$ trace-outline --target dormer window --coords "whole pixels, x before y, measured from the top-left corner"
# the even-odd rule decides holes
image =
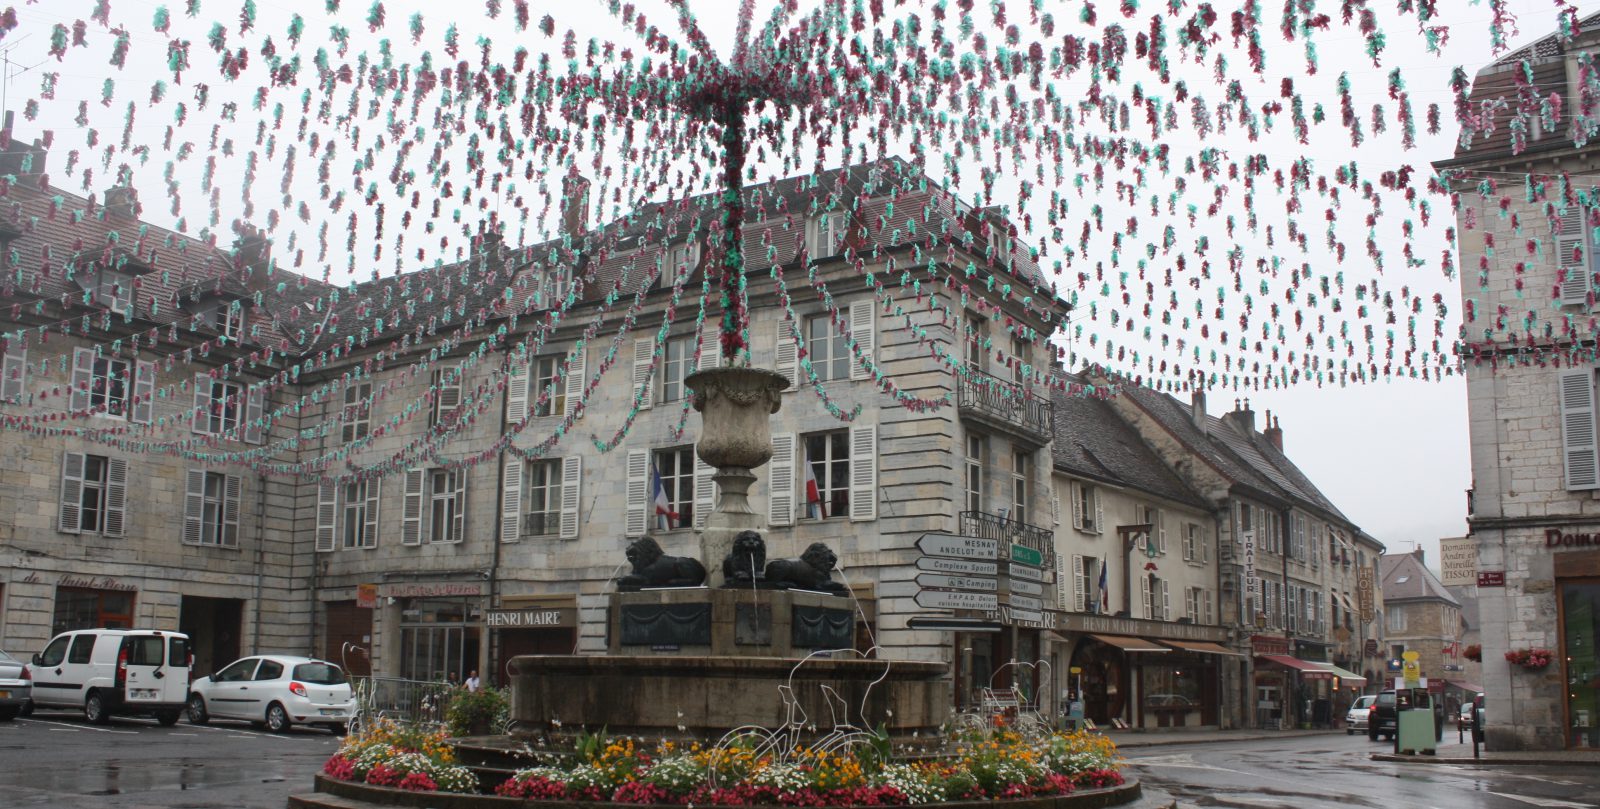
[[[108,269],[101,269],[96,272],[93,284],[93,302],[97,305],[105,308],[112,312],[126,316],[132,314],[134,304],[133,275]]]
[[[991,221],[987,230],[988,252],[991,260],[1002,265],[1010,265],[1011,241],[1007,224],[1002,221]]]
[[[242,339],[245,321],[245,313],[241,301],[221,300],[202,314],[203,326],[218,333],[232,342],[237,342]]]
[[[842,251],[847,223],[847,212],[840,211],[818,215],[808,220],[806,237],[808,254],[812,261],[836,256]]]
[[[663,261],[658,279],[658,286],[669,289],[678,278],[692,272],[698,267],[700,259],[700,246],[692,239],[669,246],[664,252]]]

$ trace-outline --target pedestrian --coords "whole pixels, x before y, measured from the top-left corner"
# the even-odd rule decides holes
[[[477,670],[471,670],[464,684],[465,687],[468,692],[476,692],[481,688],[481,683]]]
[[[447,676],[447,680],[446,681],[449,686],[454,687],[458,686],[460,682],[455,671],[450,671]]]

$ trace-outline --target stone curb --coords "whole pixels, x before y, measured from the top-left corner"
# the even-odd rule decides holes
[[[1340,734],[1336,730],[1323,733],[1316,732],[1300,733],[1274,732],[1234,735],[1223,737],[1209,735],[1195,738],[1184,738],[1181,733],[1148,740],[1133,738],[1110,737],[1116,744],[1118,750],[1139,748],[1160,747],[1184,745],[1256,741]]]
[[[1597,762],[1592,759],[1547,759],[1486,757],[1482,758],[1446,757],[1419,755],[1398,755],[1390,753],[1374,753],[1370,755],[1371,761],[1398,763],[1438,764],[1469,766],[1498,766],[1502,765],[1531,766],[1591,765]]]

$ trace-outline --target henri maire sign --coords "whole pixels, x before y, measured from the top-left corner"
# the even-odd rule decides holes
[[[520,609],[491,610],[485,614],[485,624],[490,627],[505,628],[569,628],[577,625],[575,610],[571,608],[530,608]]]

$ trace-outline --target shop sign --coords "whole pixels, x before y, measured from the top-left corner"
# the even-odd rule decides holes
[[[64,574],[57,580],[57,586],[71,588],[124,592],[138,592],[137,584],[120,580],[110,576],[82,576],[71,574]],[[42,578],[37,571],[31,571],[17,583],[30,584],[40,584],[44,583]]]
[[[1477,586],[1482,587],[1505,587],[1505,570],[1489,570],[1487,571],[1479,571],[1477,575]]]
[[[1148,638],[1216,642],[1227,642],[1227,630],[1223,627],[1128,618],[1115,616],[1078,613],[1054,613],[1057,629],[1080,633],[1123,635]]]
[[[370,609],[376,608],[379,597],[377,584],[358,584],[356,592],[356,603],[357,607]]]
[[[1248,599],[1259,602],[1259,580],[1256,573],[1255,562],[1256,551],[1255,542],[1255,535],[1253,531],[1243,532],[1244,551],[1243,556],[1246,595]]]
[[[1252,635],[1250,639],[1253,654],[1259,655],[1290,655],[1289,643],[1288,639],[1280,637],[1260,635]]]
[[[1460,586],[1469,586],[1475,583],[1477,570],[1477,541],[1472,537],[1441,539],[1441,582],[1445,587]]]
[[[571,608],[529,608],[525,609],[512,609],[490,610],[485,615],[485,625],[494,628],[571,628],[577,625],[575,611]]]
[[[482,596],[484,586],[478,582],[440,582],[434,583],[418,582],[416,583],[401,583],[384,585],[379,588],[379,596],[398,598],[430,598],[456,596]]]
[[[1550,528],[1545,531],[1545,548],[1550,549],[1559,548],[1592,547],[1600,548],[1600,533],[1567,533],[1558,528]]]

